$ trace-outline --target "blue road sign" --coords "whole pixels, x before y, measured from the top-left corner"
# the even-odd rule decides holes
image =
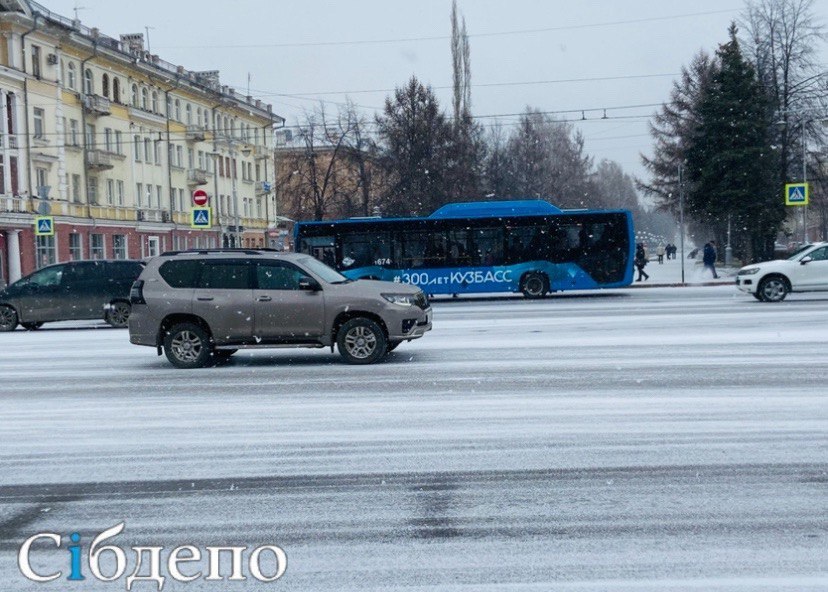
[[[54,218],[50,216],[35,217],[35,236],[54,236]]]
[[[809,201],[809,187],[807,183],[794,183],[785,185],[785,200],[786,206],[801,206],[808,205]]]
[[[211,212],[211,208],[207,207],[201,208],[192,208],[191,227],[196,228],[212,228]]]

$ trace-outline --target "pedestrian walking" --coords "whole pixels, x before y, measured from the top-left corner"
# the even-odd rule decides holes
[[[658,259],[658,263],[663,265],[664,261],[664,257],[666,250],[664,245],[663,244],[659,244],[656,250],[656,252]]]
[[[643,243],[638,243],[634,260],[634,263],[638,271],[638,277],[636,281],[640,281],[644,280],[649,279],[649,275],[644,271],[644,267],[646,266],[647,262],[647,258]]]
[[[718,275],[715,267],[715,263],[717,258],[716,244],[715,240],[712,240],[703,246],[703,264],[705,268],[711,270],[713,278],[718,279]]]

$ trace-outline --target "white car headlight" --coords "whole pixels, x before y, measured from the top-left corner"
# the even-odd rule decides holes
[[[382,294],[383,298],[392,303],[404,306],[410,306],[414,305],[415,301],[416,295],[408,294]]]
[[[738,273],[739,276],[746,275],[753,275],[759,272],[761,268],[757,267],[748,267],[750,268],[741,269]]]

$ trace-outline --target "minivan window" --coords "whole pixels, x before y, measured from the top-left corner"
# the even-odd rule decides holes
[[[163,279],[173,288],[193,288],[197,287],[200,275],[200,271],[204,264],[200,261],[196,260],[180,260],[178,261],[168,261],[160,266],[159,272]]]
[[[30,285],[37,285],[41,287],[48,287],[59,286],[61,282],[65,265],[59,265],[45,268],[34,273],[24,280],[23,281]]]
[[[245,262],[229,261],[209,261],[203,268],[198,287],[204,289],[252,289],[251,272],[251,265]]]
[[[136,279],[140,274],[143,268],[140,262],[136,261],[124,261],[122,262],[112,262],[106,263],[109,267],[108,275],[114,279]]]

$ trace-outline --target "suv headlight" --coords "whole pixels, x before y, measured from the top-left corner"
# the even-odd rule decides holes
[[[757,267],[751,267],[740,270],[738,273],[739,276],[746,275],[753,275],[759,272],[761,268]]]
[[[382,294],[383,298],[392,303],[404,306],[410,306],[415,305],[416,295],[410,294]]]

